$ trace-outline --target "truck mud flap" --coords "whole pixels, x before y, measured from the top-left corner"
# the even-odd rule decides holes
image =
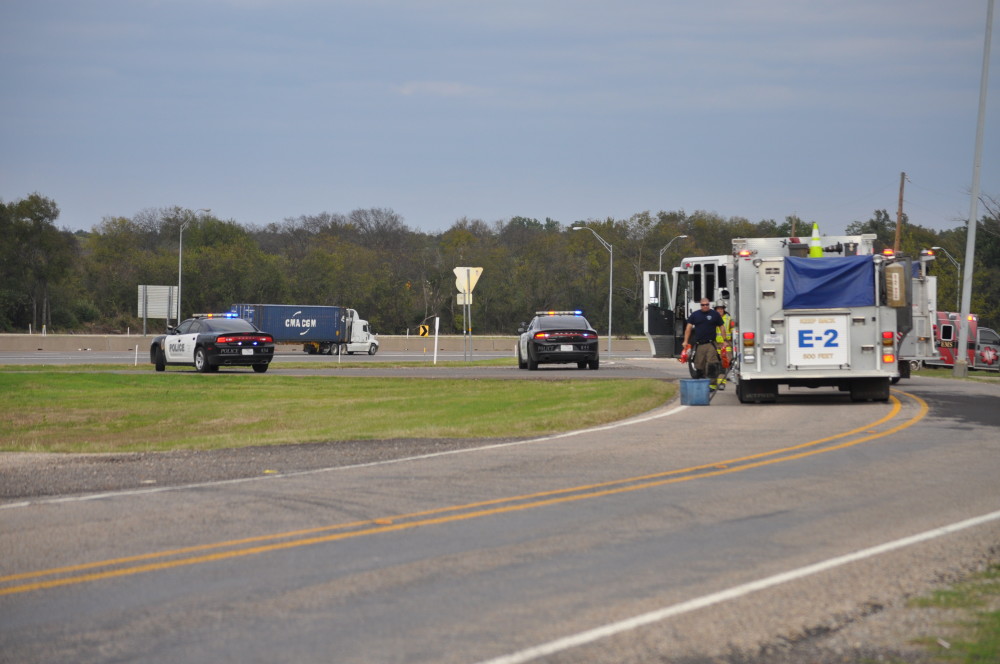
[[[863,401],[876,401],[883,402],[888,401],[890,390],[890,378],[871,378],[869,379],[860,379],[853,381],[850,386],[850,396],[851,400],[856,402]]]
[[[742,403],[772,403],[776,401],[778,393],[778,385],[776,381],[764,380],[759,380],[749,381],[740,379],[736,386],[736,392],[738,400]]]

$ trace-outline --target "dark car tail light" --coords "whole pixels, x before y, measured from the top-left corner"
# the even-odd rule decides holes
[[[594,339],[598,338],[596,333],[585,331],[557,331],[555,332],[536,332],[533,336],[534,339],[568,339],[578,337],[584,339]]]
[[[229,343],[251,342],[260,343],[273,343],[273,338],[268,335],[221,335],[216,338],[216,343],[222,344]]]

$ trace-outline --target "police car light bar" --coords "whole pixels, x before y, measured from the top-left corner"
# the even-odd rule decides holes
[[[227,312],[225,313],[199,313],[193,314],[193,318],[239,318],[238,314],[231,312]]]
[[[582,310],[562,311],[557,311],[551,310],[549,311],[535,311],[536,315],[569,315],[582,316],[583,314]]]

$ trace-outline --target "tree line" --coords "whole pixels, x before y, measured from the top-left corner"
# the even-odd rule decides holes
[[[233,303],[268,303],[354,307],[380,334],[412,334],[423,321],[440,316],[442,333],[461,333],[465,326],[456,296],[454,267],[483,267],[483,273],[474,291],[472,310],[473,334],[511,334],[538,309],[582,309],[599,330],[608,319],[609,259],[613,251],[612,326],[615,335],[642,334],[643,271],[672,268],[684,256],[729,254],[733,237],[809,236],[812,225],[792,215],[781,222],[720,216],[710,212],[640,212],[627,219],[589,219],[568,224],[519,216],[491,223],[462,217],[444,232],[430,233],[412,229],[391,208],[358,209],[346,214],[305,215],[261,226],[247,226],[181,207],[145,210],[132,217],[107,217],[89,231],[72,232],[55,226],[60,212],[56,202],[37,193],[8,203],[0,200],[0,332],[48,331],[55,333],[121,333],[142,330],[137,301],[138,285],[176,285],[181,232],[183,227],[183,318],[194,312],[226,312]],[[972,307],[988,327],[1000,325],[1000,205],[984,196],[986,213],[978,223]],[[940,232],[909,223],[904,214],[900,250],[912,256],[932,246],[944,247],[957,261],[965,258],[966,226]],[[846,234],[876,233],[878,249],[893,246],[897,222],[884,210],[875,210],[871,219],[850,223]],[[954,310],[959,275],[954,264],[940,256],[931,270],[938,278],[938,309]],[[573,226],[586,225],[613,247],[611,252],[589,232],[570,232]],[[166,321],[150,321],[151,331],[160,332]]]

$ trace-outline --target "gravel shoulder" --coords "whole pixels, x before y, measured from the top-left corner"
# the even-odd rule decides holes
[[[515,440],[515,438],[493,438],[489,439],[406,439],[372,440],[248,447],[233,449],[94,454],[0,453],[0,504],[58,496],[125,490],[154,486],[177,486],[373,463],[485,446]]]

